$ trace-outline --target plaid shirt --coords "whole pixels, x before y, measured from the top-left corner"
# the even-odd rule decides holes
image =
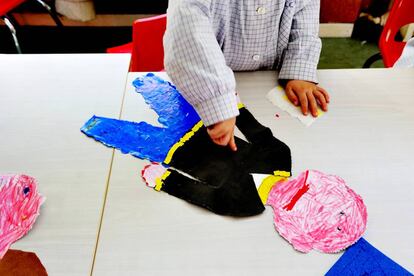
[[[279,69],[279,79],[296,79],[317,82],[316,70],[321,47],[321,43],[318,36],[319,24],[319,0],[170,0],[167,15],[167,29],[164,38],[165,60],[165,68],[174,83],[184,96],[195,108],[206,126],[219,122],[238,115],[237,102],[235,92],[236,86],[233,71],[241,71],[263,69]]]

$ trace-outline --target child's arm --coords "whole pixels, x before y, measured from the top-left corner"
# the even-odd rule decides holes
[[[319,0],[304,0],[302,7],[295,7],[298,9],[293,18],[288,47],[284,57],[279,75],[279,79],[285,84],[285,90],[288,97],[295,105],[301,105],[303,114],[307,115],[309,109],[315,117],[317,113],[316,105],[318,101],[324,111],[326,111],[329,100],[329,96],[327,92],[315,84],[318,82],[316,71],[321,48],[321,42],[318,36],[319,28],[319,10],[320,4]]]
[[[226,64],[224,57],[213,31],[210,9],[211,1],[185,0],[175,0],[170,2],[167,14],[167,30],[164,38],[165,60],[164,64],[167,72],[174,83],[189,103],[193,105],[199,115],[206,126],[211,126],[219,122],[225,121],[238,115],[237,101],[235,93],[235,81],[233,72]]]

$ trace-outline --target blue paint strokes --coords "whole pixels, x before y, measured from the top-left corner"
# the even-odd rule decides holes
[[[143,96],[145,101],[159,116],[158,121],[165,127],[156,127],[145,122],[132,122],[102,117],[94,116],[85,123],[81,130],[82,132],[107,146],[116,148],[126,153],[142,159],[148,159],[155,162],[163,162],[170,148],[201,119],[190,104],[181,96],[176,87],[151,73],[145,76],[138,78],[133,82],[137,92]]]
[[[339,276],[368,275],[413,275],[402,267],[389,258],[362,238],[358,242],[349,248],[326,274],[328,276],[341,275]]]
[[[184,99],[174,85],[158,77],[152,73],[149,73],[145,76],[132,81],[137,93],[139,93],[144,97],[145,101],[159,116],[158,121],[167,128],[176,129],[176,131],[180,132],[180,137],[195,125],[200,119],[193,107]]]

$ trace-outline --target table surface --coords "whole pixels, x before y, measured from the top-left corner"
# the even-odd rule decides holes
[[[341,176],[358,193],[363,197],[368,209],[368,227],[364,237],[377,248],[414,273],[414,182],[412,178],[414,149],[414,70],[401,70],[381,69],[359,70],[319,70],[320,84],[331,93],[330,110],[310,127],[306,127],[267,101],[264,96],[276,83],[276,74],[272,72],[249,72],[236,74],[237,88],[243,101],[259,121],[271,128],[275,136],[288,144],[292,150],[293,175],[308,169],[316,169]],[[274,230],[271,207],[267,207],[264,213],[255,217],[240,219],[218,216],[167,194],[147,188],[140,177],[140,172],[146,162],[116,151],[114,158],[94,269],[96,275],[241,275],[264,275],[268,273],[280,275],[323,275],[341,255],[313,252],[306,254],[298,253]],[[140,73],[129,73],[121,119],[156,123],[156,115],[133,90],[131,83]],[[112,152],[100,144],[95,151]],[[79,146],[89,145],[91,141],[84,141]],[[111,116],[111,112],[100,115]],[[166,77],[164,72],[160,76]]]
[[[140,177],[140,172],[146,162],[105,147],[80,133],[79,128],[93,115],[137,121],[143,120],[156,124],[157,116],[132,89],[131,82],[140,73],[127,74],[130,55],[0,55],[0,101],[3,105],[0,114],[0,173],[23,173],[36,177],[40,191],[47,199],[33,228],[25,237],[13,244],[12,248],[35,252],[51,275],[88,275],[92,270],[94,275],[218,275],[246,275],[266,273],[320,275],[326,272],[341,254],[298,253],[274,231],[271,208],[267,207],[264,213],[256,217],[240,219],[218,216],[161,192],[157,192],[145,186]],[[267,101],[264,96],[276,83],[276,74],[272,72],[249,72],[236,74],[237,88],[245,104],[259,121],[271,128],[275,136],[287,143],[292,151],[294,176],[305,169],[316,169],[343,177],[352,188],[363,196],[369,213],[368,228],[364,237],[376,247],[409,270],[414,272],[414,218],[414,181],[410,178],[414,165],[410,158],[414,155],[414,70],[371,69],[367,70],[319,70],[320,83],[331,93],[330,111],[308,128]]]
[[[12,248],[35,252],[43,263],[50,275],[88,275],[91,271],[111,163],[113,155],[113,150],[97,146],[95,142],[85,137],[79,130],[86,120],[94,114],[119,118],[129,63],[130,55],[114,55],[99,54],[95,55],[0,55],[0,101],[1,105],[0,120],[0,173],[24,173],[37,178],[40,193],[47,198],[41,209],[40,214],[32,230],[20,240],[13,244]]]

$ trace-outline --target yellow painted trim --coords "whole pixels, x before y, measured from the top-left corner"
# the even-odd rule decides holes
[[[165,164],[169,164],[175,152],[179,147],[183,146],[185,142],[189,140],[195,133],[196,132],[203,126],[203,122],[201,121],[198,122],[198,123],[193,126],[193,128],[182,137],[181,136],[180,140],[171,147],[164,161]]]
[[[183,146],[185,142],[189,140],[195,133],[196,132],[203,126],[203,122],[201,121],[198,122],[198,123],[194,125],[192,129],[188,132],[176,143],[172,146],[168,152],[166,157],[164,161],[165,164],[169,164],[175,152],[179,147]],[[240,109],[245,107],[243,103],[238,103],[238,108]]]
[[[277,176],[286,177],[286,178],[291,176],[290,172],[285,171],[281,171],[277,170],[278,171],[274,171],[274,175]]]
[[[156,179],[156,185],[154,189],[158,191],[160,191],[162,187],[163,183],[163,182],[171,173],[171,172],[167,170],[161,177]]]
[[[265,178],[262,182],[258,189],[258,193],[261,200],[264,205],[267,203],[267,200],[270,192],[276,183],[283,181],[286,181],[289,176],[290,178],[290,173],[285,171],[274,171],[274,175],[271,175]]]

